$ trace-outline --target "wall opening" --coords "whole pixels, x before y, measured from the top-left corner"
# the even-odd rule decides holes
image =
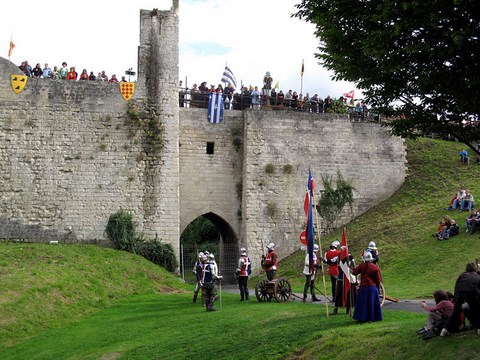
[[[207,142],[206,149],[206,153],[210,155],[213,155],[214,153],[214,142]]]
[[[195,276],[192,271],[199,251],[203,252],[208,251],[214,254],[219,270],[219,274],[223,276],[223,283],[235,283],[235,278],[234,274],[237,264],[239,254],[238,247],[238,240],[231,226],[221,217],[213,213],[207,213],[198,217],[189,224],[182,233],[180,237],[180,258],[181,262],[180,267],[181,273],[187,283],[195,283]]]

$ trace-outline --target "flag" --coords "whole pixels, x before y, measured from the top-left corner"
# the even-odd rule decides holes
[[[341,247],[340,260],[340,266],[343,272],[343,300],[342,298],[343,303],[343,307],[346,307],[351,286],[351,279],[349,263],[350,263],[349,257],[349,253],[346,236],[346,231],[344,227],[342,235]]]
[[[304,202],[304,210],[306,215],[307,221],[306,231],[307,233],[307,247],[309,258],[309,264],[310,270],[313,274],[314,268],[313,252],[314,244],[314,235],[313,212],[313,197],[314,183],[312,175],[310,169],[308,178],[307,189]]]
[[[8,56],[10,59],[13,49],[15,48],[15,44],[13,42],[11,38],[10,42]]]
[[[302,59],[301,75],[302,77],[304,74],[304,59]]]
[[[223,75],[221,81],[229,84],[233,85],[234,90],[236,90],[237,84],[236,78],[231,70],[228,66],[225,66],[225,71],[224,69]]]
[[[353,100],[354,96],[354,90],[351,91],[343,94],[343,97],[348,98],[352,98]]]
[[[208,121],[211,123],[218,123],[222,122],[223,118],[224,103],[223,94],[211,93],[209,94],[208,109]]]
[[[279,81],[277,81],[274,87],[275,89],[279,89]]]

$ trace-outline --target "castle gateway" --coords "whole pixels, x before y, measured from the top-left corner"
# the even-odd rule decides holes
[[[121,95],[118,84],[28,78],[23,90],[17,94],[12,89],[12,75],[22,75],[18,66],[0,57],[0,238],[35,242],[106,243],[104,231],[110,215],[121,209],[132,212],[138,230],[171,244],[180,259],[180,235],[187,225],[200,216],[208,218],[219,228],[223,243],[231,243],[237,251],[242,245],[248,249],[254,264],[259,264],[263,244],[273,240],[281,258],[300,248],[299,235],[305,225],[303,205],[309,167],[316,180],[316,201],[320,198],[322,176],[336,177],[338,170],[355,188],[353,207],[345,210],[340,221],[345,222],[392,195],[404,183],[406,154],[402,139],[390,136],[387,129],[375,123],[352,122],[344,115],[257,110],[226,110],[223,122],[215,124],[208,123],[206,109],[180,108],[178,96],[178,1],[173,1],[172,9],[165,11],[141,11],[138,79],[133,97],[127,102]]]

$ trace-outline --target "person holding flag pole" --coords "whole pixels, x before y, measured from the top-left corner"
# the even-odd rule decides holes
[[[313,219],[314,188],[314,183],[312,174],[309,168],[309,174],[308,178],[307,189],[304,202],[304,209],[307,219],[307,248],[309,257],[309,261],[310,267],[313,272],[314,268],[314,255],[315,235]],[[326,312],[327,319],[329,314],[328,309],[328,303],[326,295],[326,287],[325,274],[324,269],[323,262],[320,261],[321,265],[323,281]],[[318,213],[315,211],[316,215],[317,227],[317,235],[320,254],[320,258],[323,258],[322,251],[321,242],[318,229],[319,229]]]
[[[346,308],[346,310],[352,317],[351,307],[354,306],[356,298],[356,282],[357,284],[356,276],[351,275],[351,269],[355,267],[355,262],[352,255],[349,253],[346,235],[346,230],[344,227],[342,235],[339,269],[339,273],[336,291],[337,291],[334,312],[335,316],[338,312],[338,307]]]

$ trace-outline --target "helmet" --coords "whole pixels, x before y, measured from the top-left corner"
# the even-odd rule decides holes
[[[314,244],[314,246],[313,251],[316,252],[319,250],[319,246],[316,244]]]
[[[368,262],[369,262],[373,261],[373,257],[371,252],[369,251],[368,251],[364,253],[363,257],[363,261]]]
[[[377,249],[375,242],[371,241],[368,245],[368,249],[374,250],[378,250]]]
[[[340,242],[337,240],[335,240],[335,241],[331,243],[331,247],[338,248],[340,246]]]
[[[214,254],[212,253],[211,252],[208,256],[208,258],[214,260],[215,258]]]
[[[246,255],[247,253],[247,252],[246,248],[242,247],[240,250],[241,255]]]
[[[205,251],[204,254],[207,256],[210,254],[209,251]]]
[[[267,249],[274,250],[275,248],[275,244],[272,242],[271,242],[267,245]]]
[[[201,259],[204,255],[204,253],[203,252],[199,252],[198,254],[198,258]]]

